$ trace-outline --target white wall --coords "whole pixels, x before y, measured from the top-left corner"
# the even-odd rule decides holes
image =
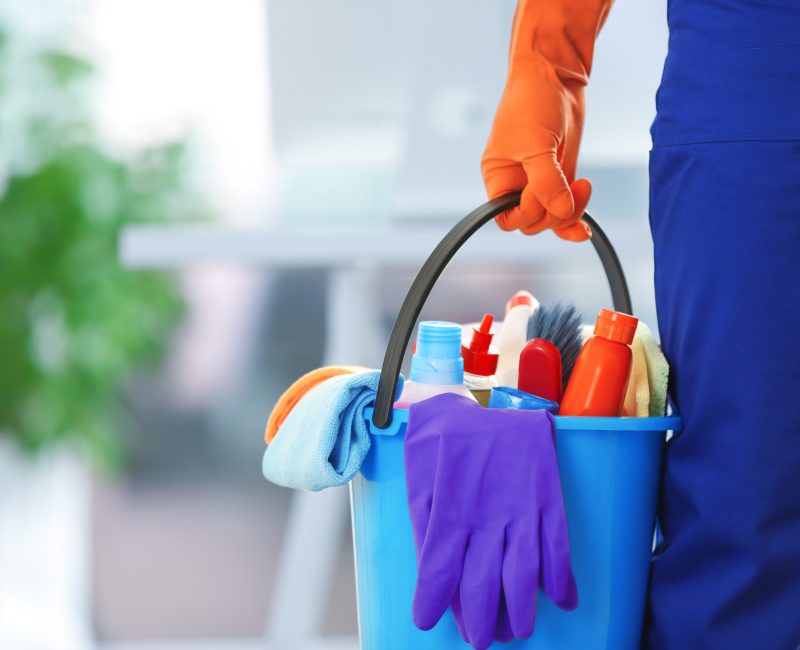
[[[587,94],[587,115],[581,160],[583,166],[614,165],[645,165],[650,145],[649,127],[655,115],[655,93],[659,83],[667,45],[666,0],[617,0],[597,43],[592,74]]]
[[[265,41],[266,21],[264,0],[113,0],[92,0],[86,27],[90,48],[98,61],[100,74],[96,100],[97,113],[107,138],[117,146],[127,147],[187,134],[195,144],[198,181],[223,220],[238,222],[264,222],[274,172],[270,156],[268,61]]]

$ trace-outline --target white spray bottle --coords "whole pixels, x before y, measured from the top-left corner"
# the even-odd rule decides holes
[[[531,316],[540,305],[531,293],[523,290],[516,293],[507,303],[505,317],[501,328],[494,341],[499,351],[498,365],[495,377],[498,385],[517,388],[519,361],[520,355],[527,342],[528,323]]]

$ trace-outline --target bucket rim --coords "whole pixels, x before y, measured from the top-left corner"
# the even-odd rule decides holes
[[[673,431],[680,431],[682,427],[682,417],[675,415],[668,416],[634,417],[600,417],[578,416],[555,416],[556,430],[583,430],[622,431],[660,432]]]
[[[643,417],[601,417],[579,416],[559,416],[554,416],[556,431],[593,431],[652,432],[663,433],[667,431],[680,432],[684,423],[679,415]],[[379,429],[373,425],[372,420],[374,409],[370,407],[364,409],[364,417],[369,422],[371,433],[379,435],[395,435],[403,425],[408,423],[408,409],[393,409],[391,425],[386,429]]]

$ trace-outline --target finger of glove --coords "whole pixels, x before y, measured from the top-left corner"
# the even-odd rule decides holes
[[[560,219],[568,219],[573,215],[575,206],[571,190],[567,180],[559,163],[555,152],[547,152],[535,156],[523,162],[529,184],[536,198],[548,213]]]
[[[579,221],[568,226],[559,228],[554,228],[554,233],[560,238],[567,241],[576,242],[581,242],[589,240],[591,237],[592,232],[590,227],[582,221]]]
[[[511,628],[515,637],[522,639],[530,637],[534,631],[537,596],[539,583],[539,552],[537,546],[539,535],[537,518],[533,518],[529,522],[508,529],[506,535],[506,546],[503,563],[503,589],[506,600]]]
[[[541,585],[544,592],[552,602],[561,608],[569,611],[577,607],[578,601],[577,589],[570,565],[570,553],[566,520],[562,502],[559,495],[558,503],[553,503],[543,510],[542,515],[540,541]]]
[[[592,187],[590,182],[586,179],[581,179],[570,184],[570,190],[573,196],[574,206],[573,216],[566,221],[547,212],[541,219],[532,224],[519,228],[523,234],[530,235],[537,234],[551,227],[557,236],[572,241],[585,241],[592,235],[588,225],[575,225],[585,211],[591,196]]]
[[[522,225],[536,220],[537,214],[544,215],[544,210],[530,191],[525,192],[528,184],[528,178],[522,165],[517,162],[492,158],[484,158],[481,166],[483,171],[483,179],[486,186],[486,192],[490,199],[495,199],[511,192],[521,192],[520,205],[495,217],[495,221],[500,228],[507,231],[515,230]],[[535,203],[531,205],[531,198]]]
[[[520,232],[526,235],[532,236],[540,233],[546,230],[550,227],[550,222],[544,219],[542,221],[534,225],[520,228]]]
[[[436,481],[436,467],[439,455],[439,439],[432,436],[414,438],[414,433],[423,429],[425,422],[420,427],[418,421],[411,427],[411,419],[416,415],[412,412],[410,416],[409,433],[406,437],[404,447],[404,456],[406,471],[407,497],[418,560],[420,556],[429,524]]]
[[[562,189],[569,193],[569,188],[558,167],[555,154],[546,153],[531,158],[530,166],[486,156],[481,163],[488,196],[494,198],[515,191],[521,191],[520,204],[496,217],[496,221],[501,230],[512,231],[517,229],[526,234],[537,234],[550,227],[550,223],[546,221],[547,213],[546,205],[541,199],[542,194],[546,192],[546,185],[562,179]],[[571,210],[572,199],[570,195],[550,201],[556,210]],[[551,161],[551,166],[541,163],[547,160]],[[554,217],[563,218],[560,212]]]
[[[500,603],[498,617],[494,637],[495,641],[502,643],[507,643],[514,639],[513,631],[511,625],[504,595],[501,588]],[[451,604],[451,609],[460,635],[465,643],[470,643],[463,621],[463,613],[460,598],[460,592],[457,592]]]
[[[582,178],[572,182],[570,188],[574,201],[574,210],[572,215],[572,219],[577,221],[581,218],[586,210],[592,194],[592,184],[588,179]]]
[[[575,88],[571,98],[568,125],[564,137],[563,145],[560,159],[563,172],[570,184],[574,181],[576,176],[578,156],[583,129],[584,100],[582,88]]]
[[[570,187],[574,197],[575,205],[573,216],[569,223],[561,226],[555,226],[553,229],[556,235],[561,238],[570,241],[576,242],[585,241],[591,237],[591,229],[581,219],[585,211],[590,199],[592,191],[591,183],[586,179],[580,179],[573,182]]]
[[[460,590],[457,590],[455,595],[451,603],[451,611],[456,622],[456,625],[460,635],[465,643],[469,643],[468,637],[463,620],[463,611],[461,605],[460,594]]]
[[[528,183],[522,191],[519,206],[510,210],[507,212],[506,225],[512,229],[519,229],[523,234],[532,235],[540,233],[548,227],[547,214],[544,207],[539,201],[536,196],[531,185]]]
[[[425,539],[420,557],[416,588],[412,608],[414,622],[419,629],[426,630],[431,629],[439,620],[450,605],[462,576],[468,535],[450,527],[437,526],[435,521],[430,525]]]
[[[471,535],[464,560],[464,567],[460,587],[460,595],[465,627],[468,638],[473,647],[479,650],[485,649],[492,643],[497,624],[500,598],[504,534],[501,529],[491,531],[476,531]]]
[[[503,643],[510,642],[514,637],[514,636],[509,617],[505,596],[501,588],[501,596],[497,624],[494,637],[496,641]]]

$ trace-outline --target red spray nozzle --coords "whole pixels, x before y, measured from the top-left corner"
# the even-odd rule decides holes
[[[469,373],[484,376],[491,376],[496,372],[499,354],[491,345],[493,335],[490,330],[494,321],[493,314],[487,313],[483,318],[479,327],[473,329],[472,337],[469,346],[462,345],[462,355],[464,359],[464,370]]]
[[[473,328],[473,332],[470,347],[474,351],[488,351],[490,345],[493,337],[491,330],[494,320],[493,314],[488,313],[484,315],[478,328]]]

